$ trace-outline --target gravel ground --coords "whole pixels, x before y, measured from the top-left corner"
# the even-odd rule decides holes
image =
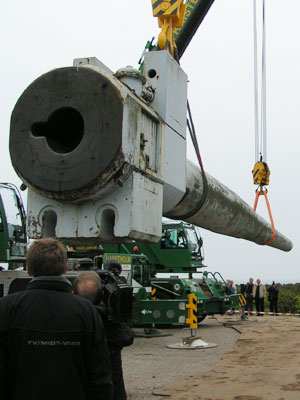
[[[159,389],[160,395],[175,400],[300,400],[300,319],[296,317],[277,316],[250,317],[248,321],[241,322],[240,318],[224,317],[218,316],[218,321],[234,326],[241,334],[238,338],[233,350],[223,355],[207,370],[200,373],[196,371],[193,375],[182,379],[178,379],[176,383]]]
[[[122,353],[124,377],[128,398],[132,400],[146,400],[159,398],[160,388],[171,385],[184,378],[192,376],[207,369],[226,352],[232,351],[236,342],[239,337],[239,333],[235,330],[227,327],[213,318],[209,317],[204,320],[199,326],[197,336],[208,343],[216,343],[218,347],[203,349],[188,350],[180,349],[168,349],[166,345],[183,342],[181,338],[190,337],[190,329],[183,328],[163,329],[158,330],[163,333],[169,333],[173,336],[149,338],[144,338],[136,337],[133,345],[123,350]],[[143,332],[143,329],[135,329],[135,333]]]

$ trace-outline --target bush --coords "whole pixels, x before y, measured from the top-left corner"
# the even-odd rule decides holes
[[[278,307],[278,311],[282,313],[299,313],[300,311],[300,296],[297,296],[293,291],[289,291],[283,290],[279,292]]]

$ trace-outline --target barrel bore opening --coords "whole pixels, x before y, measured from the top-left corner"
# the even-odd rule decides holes
[[[45,137],[48,145],[54,152],[61,154],[69,153],[77,148],[82,140],[84,135],[84,121],[82,115],[75,109],[71,107],[64,107],[54,111],[50,116],[47,121],[34,123],[31,127],[31,132],[34,137]]]
[[[43,213],[42,224],[42,238],[50,237],[55,238],[56,236],[57,215],[53,210],[52,212],[52,210],[50,211],[45,211],[44,215]]]

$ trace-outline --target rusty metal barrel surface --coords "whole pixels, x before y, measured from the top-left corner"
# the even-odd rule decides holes
[[[208,230],[228,236],[244,239],[263,245],[271,239],[272,235],[272,226],[261,217],[244,201],[227,187],[208,174],[206,172],[207,182],[207,194],[203,204],[199,211],[190,217],[185,219],[186,221]],[[204,189],[203,178],[200,169],[189,160],[187,162],[187,177],[186,194],[177,206],[168,212],[167,218],[180,219],[192,209],[196,208],[203,194]],[[269,246],[285,251],[290,251],[293,246],[292,242],[277,230],[275,238]]]
[[[112,174],[116,173],[122,163],[120,152],[122,133],[123,98],[120,92],[117,79],[111,78],[87,68],[66,67],[53,70],[36,79],[24,92],[16,104],[11,117],[10,140],[10,151],[12,164],[20,177],[29,187],[33,187],[43,195],[65,201],[71,201],[83,197],[85,192],[95,191],[100,187],[106,184]]]

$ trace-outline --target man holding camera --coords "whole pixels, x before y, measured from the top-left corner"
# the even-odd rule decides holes
[[[72,295],[72,287],[70,282],[62,276],[67,270],[67,256],[64,247],[56,240],[48,238],[36,241],[29,248],[26,255],[28,274],[33,277],[25,290],[8,295],[0,301],[0,400],[22,400],[26,399],[35,400],[61,400],[65,399],[80,400],[108,400],[112,398],[112,383],[107,350],[102,322],[93,306],[85,299]]]
[[[73,282],[74,293],[87,299],[93,304],[101,317],[103,321],[106,338],[108,346],[111,365],[113,384],[113,400],[126,400],[127,398],[123,376],[121,353],[122,348],[132,344],[134,339],[134,333],[128,326],[126,323],[114,320],[110,314],[108,307],[102,300],[103,287],[99,275],[93,271],[81,273]],[[109,266],[113,271],[115,273],[114,269],[118,267],[119,274],[121,270],[121,265],[117,262],[113,260]]]

